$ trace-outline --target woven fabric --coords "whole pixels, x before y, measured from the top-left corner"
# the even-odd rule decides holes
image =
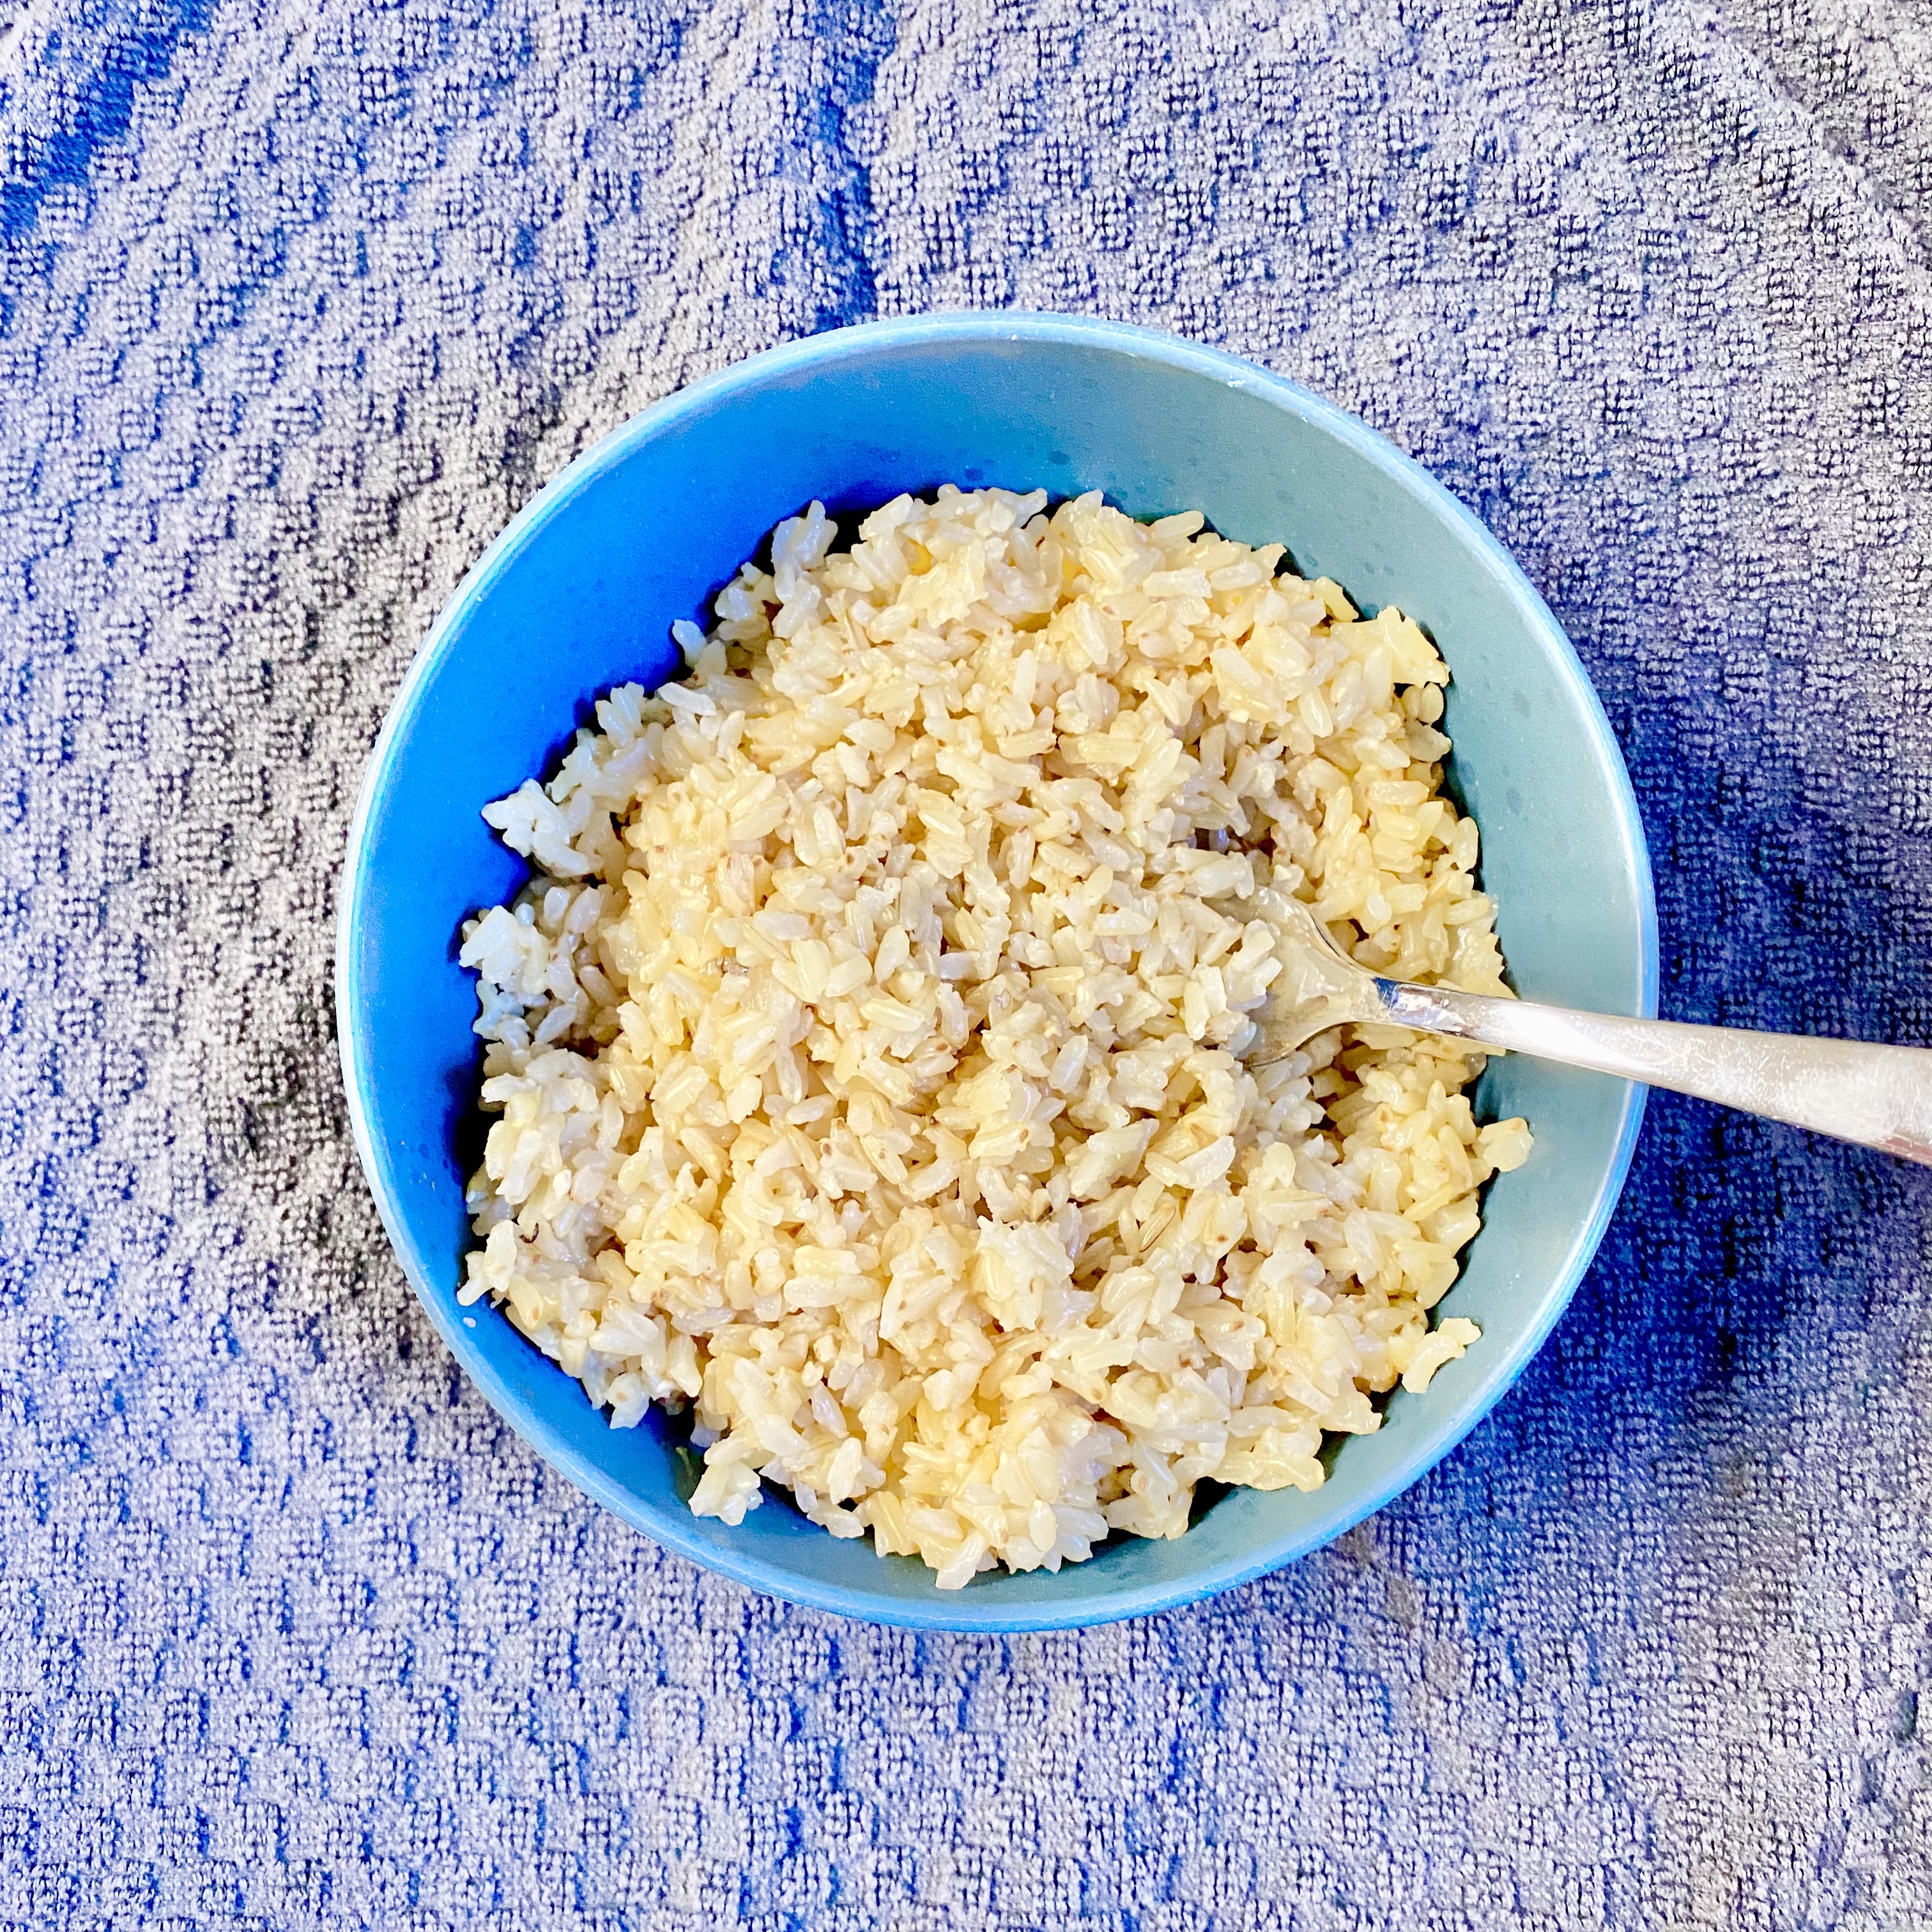
[[[548,1474],[468,1387],[410,1298],[376,1222],[346,1133],[328,991],[336,874],[360,769],[410,654],[458,578],[521,500],[626,414],[749,351],[847,320],[958,304],[1042,306],[1138,320],[1250,356],[1360,411],[1472,504],[1544,590],[1588,662],[1630,760],[1657,858],[1668,1012],[1726,1022],[1932,1040],[1932,26],[1879,0],[32,0],[0,10],[0,1925],[38,1928],[1049,1929],[1909,1928],[1932,1918],[1932,1779],[1918,1714],[1932,1581],[1932,1174],[1687,1102],[1654,1102],[1626,1202],[1574,1308],[1517,1391],[1430,1478],[1332,1550],[1210,1604],[1124,1628],[1013,1640],[894,1634],[764,1601],[665,1556]]]

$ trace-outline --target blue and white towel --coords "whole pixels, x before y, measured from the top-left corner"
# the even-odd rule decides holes
[[[1932,1040],[1932,24],[1880,0],[24,0],[0,10],[0,1926],[938,1932],[1912,1928],[1932,1918],[1932,1786],[1918,1697],[1932,1660],[1932,1174],[1681,1101],[1654,1103],[1630,1190],[1594,1273],[1517,1393],[1431,1478],[1329,1552],[1221,1600],[1139,1624],[1036,1639],[914,1637],[762,1601],[663,1556],[545,1472],[469,1388],[415,1306],[375,1221],[346,1132],[328,986],[336,870],[360,766],[404,665],[442,599],[518,502],[598,434],[679,383],[782,339],[869,316],[968,304],[1061,308],[1144,321],[1256,358],[1359,410],[1442,476],[1512,548],[1577,640],[1628,752],[1658,862],[1667,1012],[1684,1018]]]

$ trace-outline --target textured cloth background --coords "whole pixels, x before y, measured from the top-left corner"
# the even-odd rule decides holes
[[[528,493],[627,413],[748,351],[846,320],[959,304],[1054,307],[1143,320],[1255,357],[1365,413],[1475,506],[1543,587],[1588,662],[1630,757],[1657,857],[1671,1014],[1932,1040],[1932,25],[1885,0],[33,0],[0,14],[0,1924],[40,1928],[1903,1928],[1932,1916],[1932,1790],[1918,1697],[1932,1660],[1932,1174],[1662,1098],[1598,1267],[1518,1392],[1435,1474],[1330,1552],[1196,1610],[1097,1632],[1006,1640],[900,1635],[780,1607],[668,1558],[547,1474],[467,1387],[410,1298],[375,1221],[345,1130],[328,990],[335,874],[360,766],[410,654],[458,578]]]

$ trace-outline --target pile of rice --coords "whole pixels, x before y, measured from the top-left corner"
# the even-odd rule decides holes
[[[1334,584],[1280,574],[1284,553],[1209,535],[1195,513],[1142,526],[1090,495],[1046,514],[1044,495],[947,489],[873,513],[844,554],[820,506],[776,532],[769,572],[748,564],[716,600],[712,632],[677,626],[686,681],[613,691],[548,786],[530,782],[484,815],[537,870],[525,891],[466,926],[461,958],[480,977],[484,1108],[498,1114],[468,1197],[478,1238],[461,1299],[491,1298],[624,1427],[655,1402],[694,1408],[705,1466],[690,1507],[735,1524],[772,1480],[830,1532],[922,1558],[948,1588],[1000,1562],[1017,1570],[1083,1559],[1110,1530],[1178,1536],[1200,1483],[1318,1486],[1324,1432],[1375,1430],[1378,1392],[1421,1388],[1478,1334],[1466,1318],[1429,1322],[1478,1225],[1478,1190],[1528,1151],[1522,1121],[1478,1126],[1464,1093],[1480,1056],[1389,1028],[1332,1031],[1282,1062],[1251,1069],[1239,1057],[1278,966],[1266,895],[1298,895],[1360,962],[1400,977],[1502,992],[1491,902],[1474,886],[1478,830],[1439,794],[1444,664],[1415,624],[1392,608],[1363,622]]]

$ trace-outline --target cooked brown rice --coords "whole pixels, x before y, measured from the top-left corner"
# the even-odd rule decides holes
[[[477,1237],[462,1300],[489,1297],[626,1426],[653,1403],[692,1405],[705,1467],[690,1507],[736,1523],[773,1480],[828,1531],[923,1558],[947,1588],[999,1562],[1018,1570],[1084,1558],[1110,1529],[1178,1536],[1199,1480],[1317,1486],[1324,1432],[1376,1430],[1379,1392],[1422,1388],[1478,1336],[1467,1318],[1429,1322],[1478,1224],[1478,1190],[1528,1151],[1522,1120],[1478,1126],[1464,1093],[1480,1056],[1388,1028],[1330,1033],[1284,1062],[1251,1070],[1238,1056],[1277,965],[1265,894],[1300,896],[1359,960],[1393,976],[1502,991],[1491,903],[1474,885],[1478,830],[1439,794],[1444,665],[1417,625],[1392,608],[1360,620],[1335,584],[1280,574],[1283,550],[1227,542],[1190,512],[1143,526],[1101,502],[948,489],[872,514],[847,554],[819,505],[777,530],[770,572],[747,564],[716,602],[714,630],[676,626],[689,675],[658,692],[614,690],[548,786],[531,781],[484,814],[536,871],[524,891],[466,926],[461,958],[480,977],[488,1149],[469,1192]]]

